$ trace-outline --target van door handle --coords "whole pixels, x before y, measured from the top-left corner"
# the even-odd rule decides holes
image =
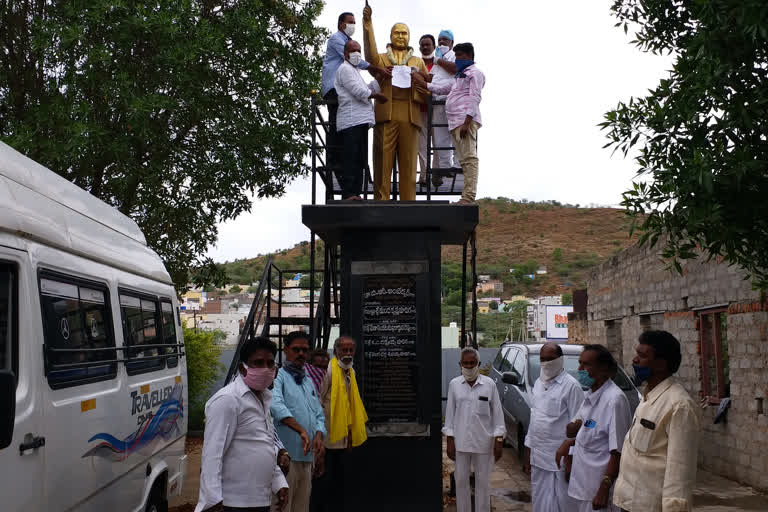
[[[29,433],[24,436],[24,441],[19,445],[20,455],[23,455],[24,452],[28,450],[35,450],[45,446],[45,437],[39,437]]]

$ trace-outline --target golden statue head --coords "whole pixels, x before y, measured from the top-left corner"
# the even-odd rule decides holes
[[[390,38],[392,46],[395,50],[406,50],[409,45],[409,29],[407,25],[403,23],[397,23],[391,28]]]

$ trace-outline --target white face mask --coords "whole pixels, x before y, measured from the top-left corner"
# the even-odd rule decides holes
[[[347,370],[351,369],[353,365],[353,358],[348,356],[342,358],[338,361],[341,368]]]
[[[447,54],[450,50],[450,48],[449,47],[445,45],[442,45],[438,47],[442,54],[443,55]]]
[[[543,379],[548,381],[558,376],[563,369],[563,357],[561,356],[553,360],[544,362],[545,361],[540,362],[541,370],[541,375]]]
[[[356,67],[359,65],[362,60],[362,54],[359,52],[353,52],[349,54],[349,59],[348,59],[350,64]]]
[[[427,55],[422,54],[422,58],[425,59],[434,59],[435,55],[435,51],[434,50],[431,54]]]
[[[355,32],[355,24],[353,24],[347,23],[343,31],[348,37],[352,37]]]
[[[479,364],[473,368],[466,368],[462,367],[462,375],[466,381],[472,382],[478,378],[480,368]]]

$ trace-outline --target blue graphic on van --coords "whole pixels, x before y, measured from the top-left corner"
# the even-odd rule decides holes
[[[134,452],[139,450],[158,438],[168,440],[182,433],[177,422],[179,418],[183,416],[183,397],[181,384],[176,384],[167,399],[162,402],[156,413],[146,415],[135,431],[123,440],[118,439],[107,433],[99,433],[90,438],[88,442],[101,441],[98,445],[92,448],[82,455],[82,459],[89,456],[97,456],[118,461],[126,459]]]

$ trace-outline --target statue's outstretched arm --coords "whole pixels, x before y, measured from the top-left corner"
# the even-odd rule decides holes
[[[372,66],[379,67],[383,67],[381,63],[377,48],[372,22],[372,10],[368,3],[368,1],[366,0],[366,5],[363,11],[363,24],[364,50],[365,60]]]

